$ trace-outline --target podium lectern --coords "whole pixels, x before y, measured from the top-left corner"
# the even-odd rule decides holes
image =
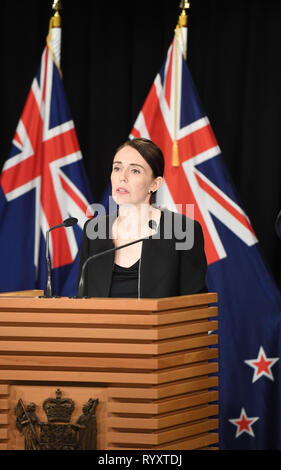
[[[16,427],[15,407],[20,399],[23,404],[33,403],[39,420],[46,423],[46,416],[42,404],[47,398],[54,397],[59,388],[62,398],[71,399],[75,405],[70,422],[75,422],[88,398],[98,399],[96,410],[96,449],[111,450],[172,450],[217,448],[218,438],[218,379],[217,374],[218,366],[217,307],[213,305],[217,300],[217,293],[211,293],[156,299],[122,299],[102,298],[82,299],[33,297],[29,291],[27,295],[0,296],[0,450],[23,450],[25,445],[24,437]]]

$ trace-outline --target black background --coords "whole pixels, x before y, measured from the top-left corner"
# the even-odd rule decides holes
[[[281,206],[281,90],[281,0],[191,0],[188,39],[188,63],[206,113],[210,120],[232,179],[247,214],[259,239],[263,254],[280,288],[281,284],[281,242],[274,232],[274,223]],[[95,202],[99,202],[109,178],[114,151],[127,138],[171,43],[179,12],[179,0],[151,0],[87,1],[63,0],[62,59],[61,64],[65,89],[83,155],[84,161]],[[1,0],[1,111],[0,166],[4,163],[33,78],[38,67],[48,31],[52,0]]]

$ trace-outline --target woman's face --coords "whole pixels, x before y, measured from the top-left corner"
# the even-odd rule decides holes
[[[112,190],[112,197],[118,205],[125,204],[132,204],[137,205],[149,202],[150,196],[149,190],[156,191],[161,184],[162,180],[162,177],[154,178],[153,176],[152,169],[137,150],[129,146],[126,146],[117,152],[114,158],[111,176]]]

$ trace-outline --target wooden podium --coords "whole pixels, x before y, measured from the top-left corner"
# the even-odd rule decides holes
[[[160,450],[205,449],[216,448],[218,441],[218,401],[217,324],[217,307],[209,304],[217,303],[217,294],[212,293],[157,299],[112,299],[108,298],[82,299],[28,297],[33,294],[28,292],[28,296],[12,294],[0,296],[0,450],[24,450],[24,438],[16,427],[15,406],[20,398],[24,404],[32,402],[36,404],[36,413],[41,421],[47,421],[42,404],[47,397],[54,397],[58,388],[63,396],[71,398],[75,404],[71,422],[81,414],[82,405],[90,398],[99,399],[96,411],[97,435],[96,449],[111,450]]]

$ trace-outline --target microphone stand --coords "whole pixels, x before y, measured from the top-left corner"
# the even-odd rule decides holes
[[[88,258],[86,260],[83,264],[81,271],[80,279],[78,287],[78,294],[75,298],[85,298],[84,295],[84,279],[85,269],[89,261],[90,261],[104,255],[118,250],[129,246],[134,244],[145,240],[150,238],[150,236],[145,237],[128,243],[121,246],[112,248],[96,254],[91,256]]]
[[[39,296],[42,298],[56,298],[59,296],[53,296],[52,293],[51,272],[51,264],[49,256],[49,237],[50,231],[51,231],[57,228],[64,227],[69,227],[75,225],[78,221],[79,220],[73,217],[71,218],[65,219],[61,224],[54,226],[50,228],[46,231],[46,250],[45,254],[47,265],[47,277],[46,288],[46,292],[44,296]]]
[[[114,252],[118,250],[151,238],[154,235],[150,235],[145,237],[144,237],[128,243],[120,246],[109,249],[91,256],[86,259],[82,266],[80,278],[77,293],[78,295],[70,298],[85,298],[84,293],[84,282],[85,270],[88,263],[92,260],[109,253]],[[155,221],[156,220],[151,219],[148,223],[149,227],[153,230],[157,230],[157,225]]]
[[[51,274],[51,264],[49,256],[49,234],[51,229],[48,229],[46,233],[46,253],[45,253],[47,264],[47,276],[46,289],[46,293],[44,297],[51,298],[53,297],[52,293]]]

